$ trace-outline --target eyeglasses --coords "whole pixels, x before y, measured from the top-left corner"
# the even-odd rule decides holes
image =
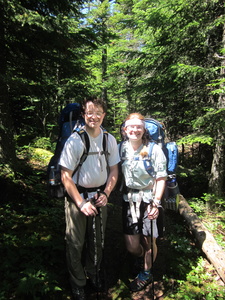
[[[95,112],[87,111],[89,112],[85,112],[85,115],[88,117],[93,117],[94,115],[98,117],[96,118],[101,118],[103,116],[104,112]]]
[[[144,127],[140,125],[129,125],[126,127],[130,130],[136,130],[140,131],[144,129]]]

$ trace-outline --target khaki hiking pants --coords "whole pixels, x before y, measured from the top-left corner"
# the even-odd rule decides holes
[[[87,217],[80,211],[72,200],[69,197],[65,199],[65,209],[66,231],[66,247],[67,265],[70,276],[70,280],[72,287],[74,284],[81,287],[86,285],[86,273],[92,275],[96,275],[96,269],[99,270],[102,258],[101,230],[101,224],[99,215],[95,217],[96,223],[96,238],[97,242],[95,245],[94,241],[93,222],[93,217]],[[105,232],[106,223],[107,215],[107,206],[102,208],[102,216],[103,232]],[[97,268],[95,263],[96,245],[97,247]]]

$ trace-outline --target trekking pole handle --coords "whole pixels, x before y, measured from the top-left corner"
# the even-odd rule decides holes
[[[100,196],[100,189],[97,189],[97,198],[98,196],[97,200]],[[98,214],[100,212],[100,208],[98,207],[97,206]]]
[[[150,208],[150,212],[151,212],[149,216],[151,215],[151,218],[149,219],[156,219],[158,216],[159,212],[157,204],[152,200],[154,199],[150,199],[149,202]],[[153,208],[155,208],[154,212],[153,210],[152,212]]]
[[[154,201],[155,200],[151,199],[150,198],[149,203],[151,207],[152,210],[154,202]]]
[[[159,200],[155,200],[151,199],[150,198],[149,203],[152,209],[154,207],[158,208],[160,205],[160,201]]]

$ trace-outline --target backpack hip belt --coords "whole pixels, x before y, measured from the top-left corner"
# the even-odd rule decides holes
[[[88,188],[81,186],[77,186],[77,188],[80,194],[82,193],[85,194],[93,192],[97,192],[97,190],[104,190],[105,188],[106,184],[103,185],[98,187],[94,187]],[[86,199],[86,196],[85,197]]]
[[[153,186],[148,186],[142,189],[133,189],[126,186],[127,191],[126,194],[131,193],[140,193],[138,192],[143,191],[150,190],[152,193],[153,189]]]
[[[138,200],[136,202],[136,208],[134,202],[132,199],[132,192],[128,192],[128,197],[130,208],[132,219],[133,224],[138,222],[138,218],[140,217],[140,205],[143,198],[143,194],[144,194],[142,190],[139,190],[138,194],[139,194]]]

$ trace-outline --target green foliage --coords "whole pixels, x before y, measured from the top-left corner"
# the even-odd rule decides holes
[[[58,120],[58,114],[62,106],[67,102],[74,98],[78,101],[83,98],[86,93],[89,74],[84,64],[84,57],[89,54],[95,46],[96,37],[94,33],[87,28],[80,28],[79,23],[80,10],[83,1],[75,2],[64,0],[55,2],[38,1],[18,3],[14,1],[6,1],[2,10],[1,26],[6,34],[4,35],[0,60],[11,62],[4,68],[2,68],[2,77],[8,87],[9,94],[4,100],[7,104],[7,98],[10,102],[10,107],[13,107],[11,115],[17,134],[25,134],[32,138],[39,136],[51,136],[51,132],[48,123],[52,124],[56,124]]]
[[[178,169],[177,175],[177,179],[179,184],[181,193],[186,197],[201,197],[206,190],[207,190],[208,182],[209,171],[208,170],[208,165],[199,164],[198,161],[198,156],[193,156],[186,160],[188,161],[183,162],[183,166],[180,165]],[[197,159],[197,164],[196,162]]]
[[[31,158],[36,161],[40,161],[43,165],[47,165],[50,160],[51,156],[52,158],[53,153],[49,151],[45,150],[41,148],[30,148]]]
[[[225,293],[223,287],[218,287],[212,279],[211,274],[207,272],[204,265],[205,261],[200,257],[197,261],[197,266],[193,267],[191,271],[187,275],[187,280],[185,281],[180,280],[178,289],[175,297],[170,298],[192,300],[196,299],[216,300],[214,299],[220,300],[224,299]]]
[[[177,144],[180,145],[184,144],[187,145],[191,145],[195,143],[200,143],[205,144],[212,145],[213,140],[214,139],[209,136],[205,135],[200,135],[196,133],[195,133],[188,135],[178,140],[177,139]]]
[[[0,176],[13,180],[15,179],[15,173],[12,169],[8,164],[0,164]]]
[[[179,139],[179,143],[191,144],[196,142],[213,146],[217,138],[218,131],[222,132],[224,125],[224,106],[221,102],[224,89],[223,67],[220,62],[224,51],[223,42],[224,6],[222,0],[210,1],[185,0],[137,1],[124,0],[119,2],[102,1],[90,2],[61,0],[63,1],[34,1],[30,3],[25,2],[7,1],[2,8],[0,21],[3,29],[2,44],[0,53],[2,65],[1,73],[8,91],[3,103],[10,104],[13,124],[12,132],[19,136],[18,146],[28,145],[35,137],[51,137],[52,141],[57,136],[56,127],[60,110],[69,102],[79,102],[89,94],[104,95],[108,103],[108,109],[106,126],[120,141],[119,126],[130,112],[138,111],[147,116],[151,116],[161,120],[166,126],[169,139]],[[51,145],[39,141],[37,146],[52,151]],[[0,128],[7,128],[7,124],[0,124]],[[89,9],[82,9],[86,4]]]
[[[26,162],[32,163],[36,163],[47,166],[48,162],[49,162],[51,157],[53,156],[53,152],[46,150],[42,148],[37,148],[30,146],[25,146],[19,150],[18,153],[19,156],[24,156],[22,157],[28,161]]]
[[[102,91],[107,92],[108,109],[106,127],[120,141],[119,126],[130,112],[138,111],[147,116],[152,116],[165,122],[168,137],[178,141],[178,145],[210,145],[210,150],[194,152],[190,151],[188,158],[184,155],[179,171],[180,186],[182,191],[193,198],[192,206],[201,217],[207,216],[210,221],[207,225],[214,233],[219,243],[224,247],[224,201],[222,197],[206,194],[212,159],[211,154],[218,132],[223,136],[224,122],[224,77],[221,59],[225,52],[223,43],[224,9],[224,0],[205,1],[193,0],[163,0],[159,1],[141,0],[123,0],[117,3],[106,1],[88,2],[90,10],[82,10],[83,1],[56,0],[52,1],[1,1],[0,16],[1,33],[0,58],[1,65],[0,76],[1,84],[6,87],[1,94],[1,107],[10,106],[5,119],[1,118],[1,152],[10,151],[12,142],[4,150],[5,138],[12,139],[5,133],[8,128],[16,138],[18,159],[28,162],[18,171],[12,170],[11,164],[1,164],[0,180],[2,197],[1,216],[1,246],[0,253],[4,260],[1,266],[1,278],[0,299],[19,298],[50,299],[55,292],[61,298],[63,289],[66,285],[62,279],[65,275],[65,264],[62,256],[64,252],[62,239],[64,223],[62,202],[47,199],[45,188],[45,169],[56,144],[51,142],[58,134],[56,127],[60,110],[69,102],[79,102],[89,94],[102,95]],[[168,285],[171,291],[169,299],[221,299],[222,292],[214,287],[197,257],[183,226],[173,226],[174,233],[168,237],[172,251],[168,257],[169,267]],[[123,299],[130,298],[124,281],[122,279],[118,288]],[[13,120],[13,126],[8,123],[9,118]],[[193,250],[195,257],[190,257]]]
[[[26,187],[21,195],[17,192],[16,197],[17,201],[11,201],[11,197],[6,203],[2,203],[0,210],[1,230],[1,238],[0,242],[1,246],[0,255],[5,258],[1,265],[1,274],[5,274],[1,281],[1,286],[0,291],[1,299],[9,299],[13,295],[18,299],[26,299],[26,297],[34,299],[43,299],[47,294],[50,300],[52,295],[56,295],[62,291],[60,282],[65,275],[63,266],[65,265],[63,236],[64,230],[64,206],[62,201],[57,201],[47,198],[45,187],[43,183],[39,184],[43,179],[43,173],[34,170],[34,174],[29,173],[27,177],[23,177],[23,181],[17,187],[21,189],[22,185]],[[10,196],[15,200],[15,195]]]
[[[4,261],[1,267],[1,271],[4,276],[1,286],[1,292],[5,292],[5,297],[0,299],[5,299],[10,298],[11,293],[15,292],[19,299],[24,299],[26,295],[34,299],[41,299],[41,296],[61,290],[58,282],[59,278],[55,275],[54,266],[56,262],[58,267],[62,262],[56,260],[61,257],[61,251],[63,248],[63,237],[61,241],[57,236],[57,232],[63,233],[61,229],[63,226],[63,211],[59,204],[53,206],[48,202],[48,206],[41,208],[40,203],[27,203],[24,209],[20,206],[15,209],[11,203],[1,207],[1,221],[2,225],[1,232],[1,255],[4,255]],[[9,279],[16,284],[16,290],[13,291],[8,282]],[[33,206],[32,210],[28,207]],[[34,215],[30,214],[33,210]],[[57,272],[61,272],[59,269]]]
[[[211,203],[213,202],[215,204],[214,207],[217,212],[219,211],[223,211],[225,208],[225,198],[218,197],[215,195],[214,194],[204,193],[202,197],[201,196],[201,200],[205,202],[207,206],[208,203],[212,204]],[[213,207],[210,207],[210,209],[213,209]],[[208,207],[209,209],[209,204]]]
[[[55,143],[52,143],[50,139],[51,138],[42,137],[34,139],[33,144],[32,142],[33,147],[38,148],[40,148],[51,151],[53,152],[55,148]]]
[[[181,224],[178,219],[177,222],[173,224],[170,228],[170,232],[168,232],[167,237],[170,242],[170,253],[171,255],[170,260],[170,264],[172,268],[173,275],[175,278],[184,279],[186,278],[187,270],[191,269],[195,264],[196,263],[194,259],[193,260],[194,256],[195,258],[199,255],[199,251],[190,241],[190,236],[188,236],[181,225]]]
[[[225,52],[222,35],[224,23],[224,2],[219,0],[207,1],[189,0],[135,1],[123,0],[117,3],[105,1],[88,2],[90,10],[81,10],[83,2],[62,0],[50,1],[1,1],[2,5],[0,10],[1,44],[0,58],[1,64],[1,82],[6,86],[7,93],[2,91],[1,106],[9,105],[10,115],[0,124],[3,134],[7,128],[15,135],[19,158],[25,159],[28,164],[16,173],[9,164],[1,164],[1,177],[3,205],[2,218],[5,231],[3,251],[8,263],[3,264],[3,272],[8,280],[2,281],[4,288],[0,292],[6,299],[10,298],[11,281],[15,285],[20,296],[27,294],[31,297],[41,297],[61,288],[57,278],[38,255],[35,259],[29,255],[29,250],[35,244],[44,258],[50,255],[52,232],[43,237],[38,229],[30,233],[29,222],[38,226],[35,216],[40,215],[44,223],[49,216],[52,222],[58,229],[56,218],[50,214],[56,204],[47,201],[43,185],[45,181],[44,174],[40,166],[46,167],[56,144],[51,142],[58,134],[56,127],[60,110],[69,102],[79,102],[88,94],[102,95],[102,91],[107,92],[108,109],[106,127],[120,141],[119,126],[130,112],[138,111],[147,116],[152,116],[165,122],[168,138],[178,140],[179,145],[209,146],[210,150],[194,152],[190,151],[189,157],[184,156],[179,171],[180,186],[182,191],[193,197],[193,206],[199,215],[213,216],[215,226],[207,225],[215,232],[220,244],[223,245],[223,237],[216,229],[224,230],[224,199],[206,194],[214,144],[217,140],[217,132],[223,135],[224,121],[223,95],[224,91],[224,77],[221,59]],[[172,268],[172,274],[186,278],[183,282],[175,281],[181,288],[174,298],[183,299],[178,293],[185,294],[185,299],[200,298],[205,288],[205,299],[219,298],[209,283],[209,290],[199,281],[203,278],[201,269],[187,276],[190,266],[195,268],[187,250],[187,261],[182,261],[181,252],[189,249],[188,240],[180,238],[179,228],[175,228],[179,236],[171,236],[171,247],[178,256],[179,268]],[[14,254],[18,249],[21,258],[25,261],[23,266]],[[19,230],[23,231],[30,244],[20,236]],[[6,123],[10,117],[13,121],[13,129]],[[36,168],[34,173],[30,168],[33,163]],[[14,265],[19,264],[19,276]],[[205,206],[213,208],[213,211],[205,210]],[[0,137],[3,142],[8,136],[4,135]],[[14,192],[17,200],[11,204],[10,200],[15,198]],[[121,280],[121,290],[126,289]],[[33,265],[26,261],[26,255]],[[11,258],[13,264],[7,265]]]
[[[33,298],[31,299],[40,299],[47,294],[55,293],[55,292],[63,290],[61,288],[57,286],[58,284],[56,280],[55,281],[53,276],[49,276],[48,272],[40,270],[36,271],[36,274],[34,269],[32,268],[31,270],[27,269],[23,272],[21,274],[21,278],[17,291],[18,297],[27,295],[28,296]],[[41,296],[36,296],[39,295]]]
[[[48,198],[46,194],[45,177],[45,164],[43,164],[42,156],[36,156],[35,160],[29,161],[31,168],[25,165],[26,172],[17,177],[13,182],[16,186],[15,193],[2,202],[0,210],[0,219],[1,225],[0,254],[4,259],[1,265],[1,274],[5,275],[1,278],[0,299],[4,300],[12,298],[19,299],[68,299],[70,292],[66,267],[64,235],[65,228],[64,219],[64,204],[62,200]],[[166,293],[165,300],[174,299],[189,299],[206,299],[211,300],[216,299],[221,300],[224,295],[223,289],[215,285],[210,271],[206,267],[200,252],[196,247],[180,216],[172,212],[166,212],[166,234],[165,241],[166,245],[165,258],[167,267],[163,280],[165,284]],[[129,277],[128,272],[129,265],[124,265],[121,266],[126,268],[126,272],[119,275],[118,281],[110,288],[112,299],[130,299],[130,294],[127,284]],[[118,210],[113,201],[110,205],[110,210],[114,226],[110,226],[110,230],[120,223]],[[221,226],[216,222],[217,229],[225,230],[223,204],[222,199],[217,199],[221,206],[220,216],[221,220]],[[114,240],[118,239],[117,234],[122,240],[122,232],[119,227],[108,237],[113,244],[110,250],[115,247]],[[117,264],[120,271],[121,265],[116,259],[113,263],[113,270]],[[204,195],[201,202],[214,196]],[[122,243],[116,246],[121,253]],[[115,253],[109,252],[111,259]],[[196,202],[196,207],[200,206],[200,202]],[[216,221],[215,214],[211,222]],[[115,201],[120,202],[117,195]],[[203,210],[198,212],[204,215]],[[31,148],[27,148],[28,154]],[[33,147],[32,153],[36,153]]]
[[[170,231],[167,237],[170,242],[171,250],[169,247],[168,252],[169,258],[167,262],[172,270],[172,274],[169,279],[166,275],[164,280],[171,288],[164,298],[165,300],[178,299],[196,300],[201,299],[206,299],[213,300],[217,299],[222,300],[225,294],[223,286],[218,286],[212,276],[211,272],[213,268],[209,266],[206,260],[200,256],[200,252],[190,240],[190,236],[188,236],[187,231],[185,234],[184,228],[180,225],[179,218],[171,215],[174,223],[170,227]],[[198,204],[196,202],[196,207],[198,207],[199,201]]]
[[[193,209],[196,214],[201,218],[204,223],[204,224],[213,234],[218,244],[225,248],[225,242],[223,233],[225,229],[225,223],[224,219],[225,213],[224,214],[225,208],[225,198],[219,198],[212,194],[204,193],[202,197],[198,198],[192,198],[189,200],[189,204]]]

